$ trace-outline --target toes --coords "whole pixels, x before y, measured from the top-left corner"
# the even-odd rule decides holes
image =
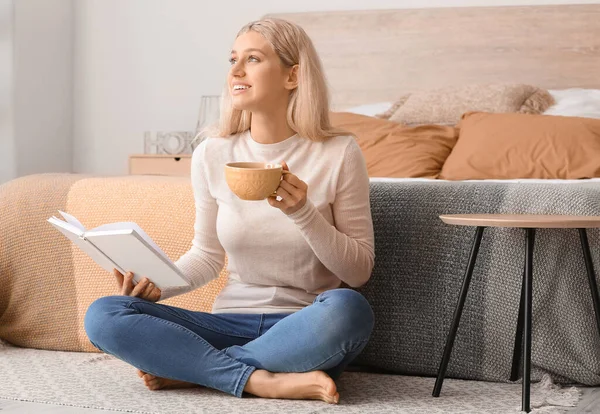
[[[154,381],[149,381],[145,382],[146,387],[151,390],[156,390],[161,388],[160,384],[158,380],[152,380]]]
[[[327,377],[322,380],[321,385],[323,389],[327,394],[328,395],[334,397],[337,393],[337,387],[335,383],[330,377]]]
[[[137,372],[137,373],[139,377],[143,377],[146,373],[138,369]]]
[[[338,404],[339,400],[339,394],[337,393],[334,395],[326,395],[328,394],[322,395],[322,400],[330,404]]]

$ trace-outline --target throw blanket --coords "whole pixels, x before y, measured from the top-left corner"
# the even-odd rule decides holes
[[[442,214],[475,213],[510,213],[600,215],[600,182],[550,183],[409,181],[400,183],[376,182],[371,183],[371,200],[376,239],[376,257],[372,279],[360,290],[374,307],[376,326],[370,342],[356,362],[370,369],[417,375],[436,375],[462,282],[475,231],[474,227],[446,225],[437,217]],[[596,328],[592,303],[578,231],[569,229],[541,229],[536,232],[533,271],[532,379],[539,380],[546,371],[558,382],[577,382],[590,385],[600,385],[600,336]],[[447,373],[447,377],[495,381],[509,381],[525,256],[525,230],[489,227],[485,231]],[[600,268],[600,235],[597,229],[588,229],[588,236],[597,275]]]

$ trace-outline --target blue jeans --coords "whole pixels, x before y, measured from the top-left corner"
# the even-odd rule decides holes
[[[312,304],[292,314],[216,314],[197,312],[153,302],[130,296],[110,296],[99,298],[91,304],[85,315],[84,326],[89,339],[95,347],[155,376],[179,380],[217,389],[241,398],[247,380],[256,368],[278,373],[323,370],[335,380],[366,345],[373,329],[374,319],[370,305],[360,293],[350,289],[333,289],[318,295]]]

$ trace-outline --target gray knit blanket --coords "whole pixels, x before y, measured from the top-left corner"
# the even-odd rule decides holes
[[[475,231],[474,227],[446,225],[437,217],[442,214],[475,213],[508,213],[600,215],[600,182],[551,183],[410,181],[406,182],[371,182],[371,202],[375,233],[375,266],[371,280],[359,290],[367,297],[375,312],[376,324],[371,341],[355,362],[368,369],[415,375],[436,375],[462,282]],[[578,232],[574,229],[541,229],[536,231],[533,272],[532,379],[539,380],[543,373],[549,373],[555,381],[600,385],[600,336],[596,328],[592,301]],[[447,372],[447,377],[494,381],[509,381],[525,256],[525,231],[521,229],[487,228],[484,232],[478,257]],[[588,235],[597,276],[600,269],[600,232],[589,228]]]

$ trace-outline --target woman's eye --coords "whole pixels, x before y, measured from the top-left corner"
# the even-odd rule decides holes
[[[251,62],[260,62],[259,58],[251,55],[251,56],[248,57],[248,61]],[[230,65],[234,65],[237,61],[237,59],[232,57],[229,60]]]

